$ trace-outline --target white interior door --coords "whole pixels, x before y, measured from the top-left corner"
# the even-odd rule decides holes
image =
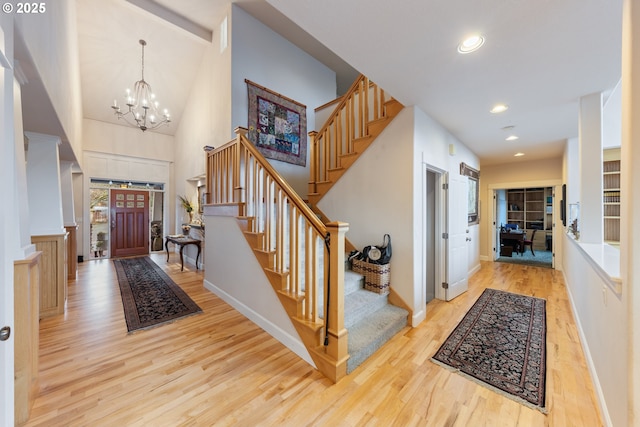
[[[467,177],[452,174],[449,183],[449,238],[447,276],[448,287],[445,293],[445,299],[449,301],[468,290],[468,244],[470,240],[468,225],[468,181]]]

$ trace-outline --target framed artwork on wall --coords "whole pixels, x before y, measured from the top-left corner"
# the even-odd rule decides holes
[[[273,159],[301,166],[306,166],[307,146],[306,113],[306,106],[257,84],[245,79],[248,91],[248,138],[256,147],[261,154],[267,158]]]
[[[471,225],[478,224],[480,219],[479,210],[480,205],[479,196],[479,171],[471,167],[464,162],[460,164],[460,174],[468,177],[468,224]]]

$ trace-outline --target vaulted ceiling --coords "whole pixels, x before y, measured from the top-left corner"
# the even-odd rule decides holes
[[[339,87],[346,87],[360,70],[407,106],[415,105],[436,120],[481,157],[482,165],[514,161],[513,153],[524,152],[523,160],[561,156],[565,139],[578,136],[579,97],[597,92],[609,93],[619,81],[621,73],[621,0],[404,0],[400,1],[380,0],[236,0],[236,4],[338,72]],[[217,31],[219,14],[228,7],[228,0],[77,0],[83,105],[85,117],[117,123],[109,105],[140,76],[140,38],[148,42],[145,52],[145,76],[158,95],[160,103],[170,107],[175,124],[161,132],[175,132],[194,77],[208,43],[207,32]],[[465,36],[477,32],[485,35],[485,45],[476,52],[462,56],[455,48]],[[500,115],[488,112],[497,103],[506,103],[510,108]],[[507,143],[504,127],[520,139]]]

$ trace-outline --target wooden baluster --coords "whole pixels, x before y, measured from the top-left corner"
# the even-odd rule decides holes
[[[364,84],[364,109],[363,114],[364,118],[363,123],[363,136],[368,134],[367,124],[370,120],[369,113],[370,108],[369,103],[369,95],[370,91],[369,84],[369,79],[365,77]]]
[[[276,237],[276,271],[280,272],[284,272],[284,249],[285,245],[284,241],[285,233],[284,234],[285,226],[285,207],[287,203],[282,190],[278,190],[277,214]]]
[[[374,119],[379,119],[381,116],[380,112],[379,95],[378,91],[377,86],[373,85],[372,89],[374,94],[374,107],[373,105],[374,111]]]
[[[323,141],[324,143],[324,162],[325,162],[324,166],[322,170],[323,173],[321,178],[322,182],[327,180],[327,176],[326,172],[329,167],[330,151],[330,146],[331,140],[330,129],[329,127],[325,133],[325,136]]]
[[[310,268],[311,264],[312,254],[310,245],[311,235],[311,227],[305,224],[304,229],[305,232],[304,237],[304,252],[305,280],[304,318],[306,320],[311,320],[310,315],[312,311],[313,297],[311,282],[312,269]]]
[[[309,268],[311,271],[311,279],[308,288],[311,296],[310,301],[310,320],[315,323],[319,321],[319,309],[318,290],[319,286],[318,277],[318,255],[317,251],[318,247],[318,235],[312,227],[309,227],[312,233],[311,242],[312,249],[311,264]]]
[[[340,167],[341,165],[340,159],[344,152],[344,146],[343,148],[344,140],[342,130],[341,113],[335,118],[336,128],[336,137],[338,141],[338,148],[336,163],[336,167]]]
[[[273,196],[271,190],[271,179],[269,175],[263,170],[264,178],[264,196],[263,200],[264,210],[264,242],[263,249],[267,251],[271,251],[271,238],[272,212],[271,208],[272,204],[271,202]]]
[[[260,232],[261,228],[262,216],[261,209],[259,209],[260,204],[261,192],[262,188],[260,182],[260,165],[256,162],[254,162],[254,197],[252,202],[254,211],[253,214],[255,220],[253,221],[254,225],[254,232]]]
[[[345,102],[344,108],[342,109],[340,113],[344,122],[343,127],[344,125],[344,132],[346,140],[349,141],[351,140],[351,125],[350,121],[351,113],[350,114],[351,108],[352,99],[350,96]]]
[[[205,158],[206,166],[206,186],[208,194],[208,203],[212,203],[212,194],[213,190],[212,185],[212,176],[211,159],[212,155],[210,152],[206,152],[206,160]]]
[[[355,138],[355,120],[354,115],[355,103],[355,99],[353,95],[349,100],[348,103],[349,119],[350,139],[353,141]]]
[[[359,125],[359,138],[365,135],[366,118],[365,113],[366,98],[365,97],[365,84],[364,80],[360,82],[359,97],[359,115],[358,119]]]
[[[222,163],[222,179],[223,197],[224,203],[229,203],[229,174],[230,170],[229,165],[229,149],[223,150]]]
[[[289,249],[289,269],[288,284],[287,291],[291,292],[295,288],[294,284],[297,279],[297,261],[298,251],[296,250],[295,241],[296,237],[295,228],[297,221],[297,210],[294,204],[289,207],[289,234],[289,243],[288,241]]]

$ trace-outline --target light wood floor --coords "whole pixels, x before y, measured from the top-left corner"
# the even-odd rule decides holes
[[[109,259],[80,263],[78,280],[70,283],[67,313],[41,322],[40,391],[27,426],[402,426],[598,426],[602,424],[561,274],[549,269],[497,263],[483,263],[481,270],[471,278],[469,291],[451,302],[434,301],[427,305],[427,319],[415,329],[407,328],[350,375],[335,386],[278,342],[203,287],[203,274],[187,264],[181,273],[177,254],[167,263],[162,255],[151,256],[200,306],[205,312],[158,328],[127,335],[115,272]],[[548,415],[520,405],[433,363],[429,359],[486,286],[547,299],[547,399]]]

